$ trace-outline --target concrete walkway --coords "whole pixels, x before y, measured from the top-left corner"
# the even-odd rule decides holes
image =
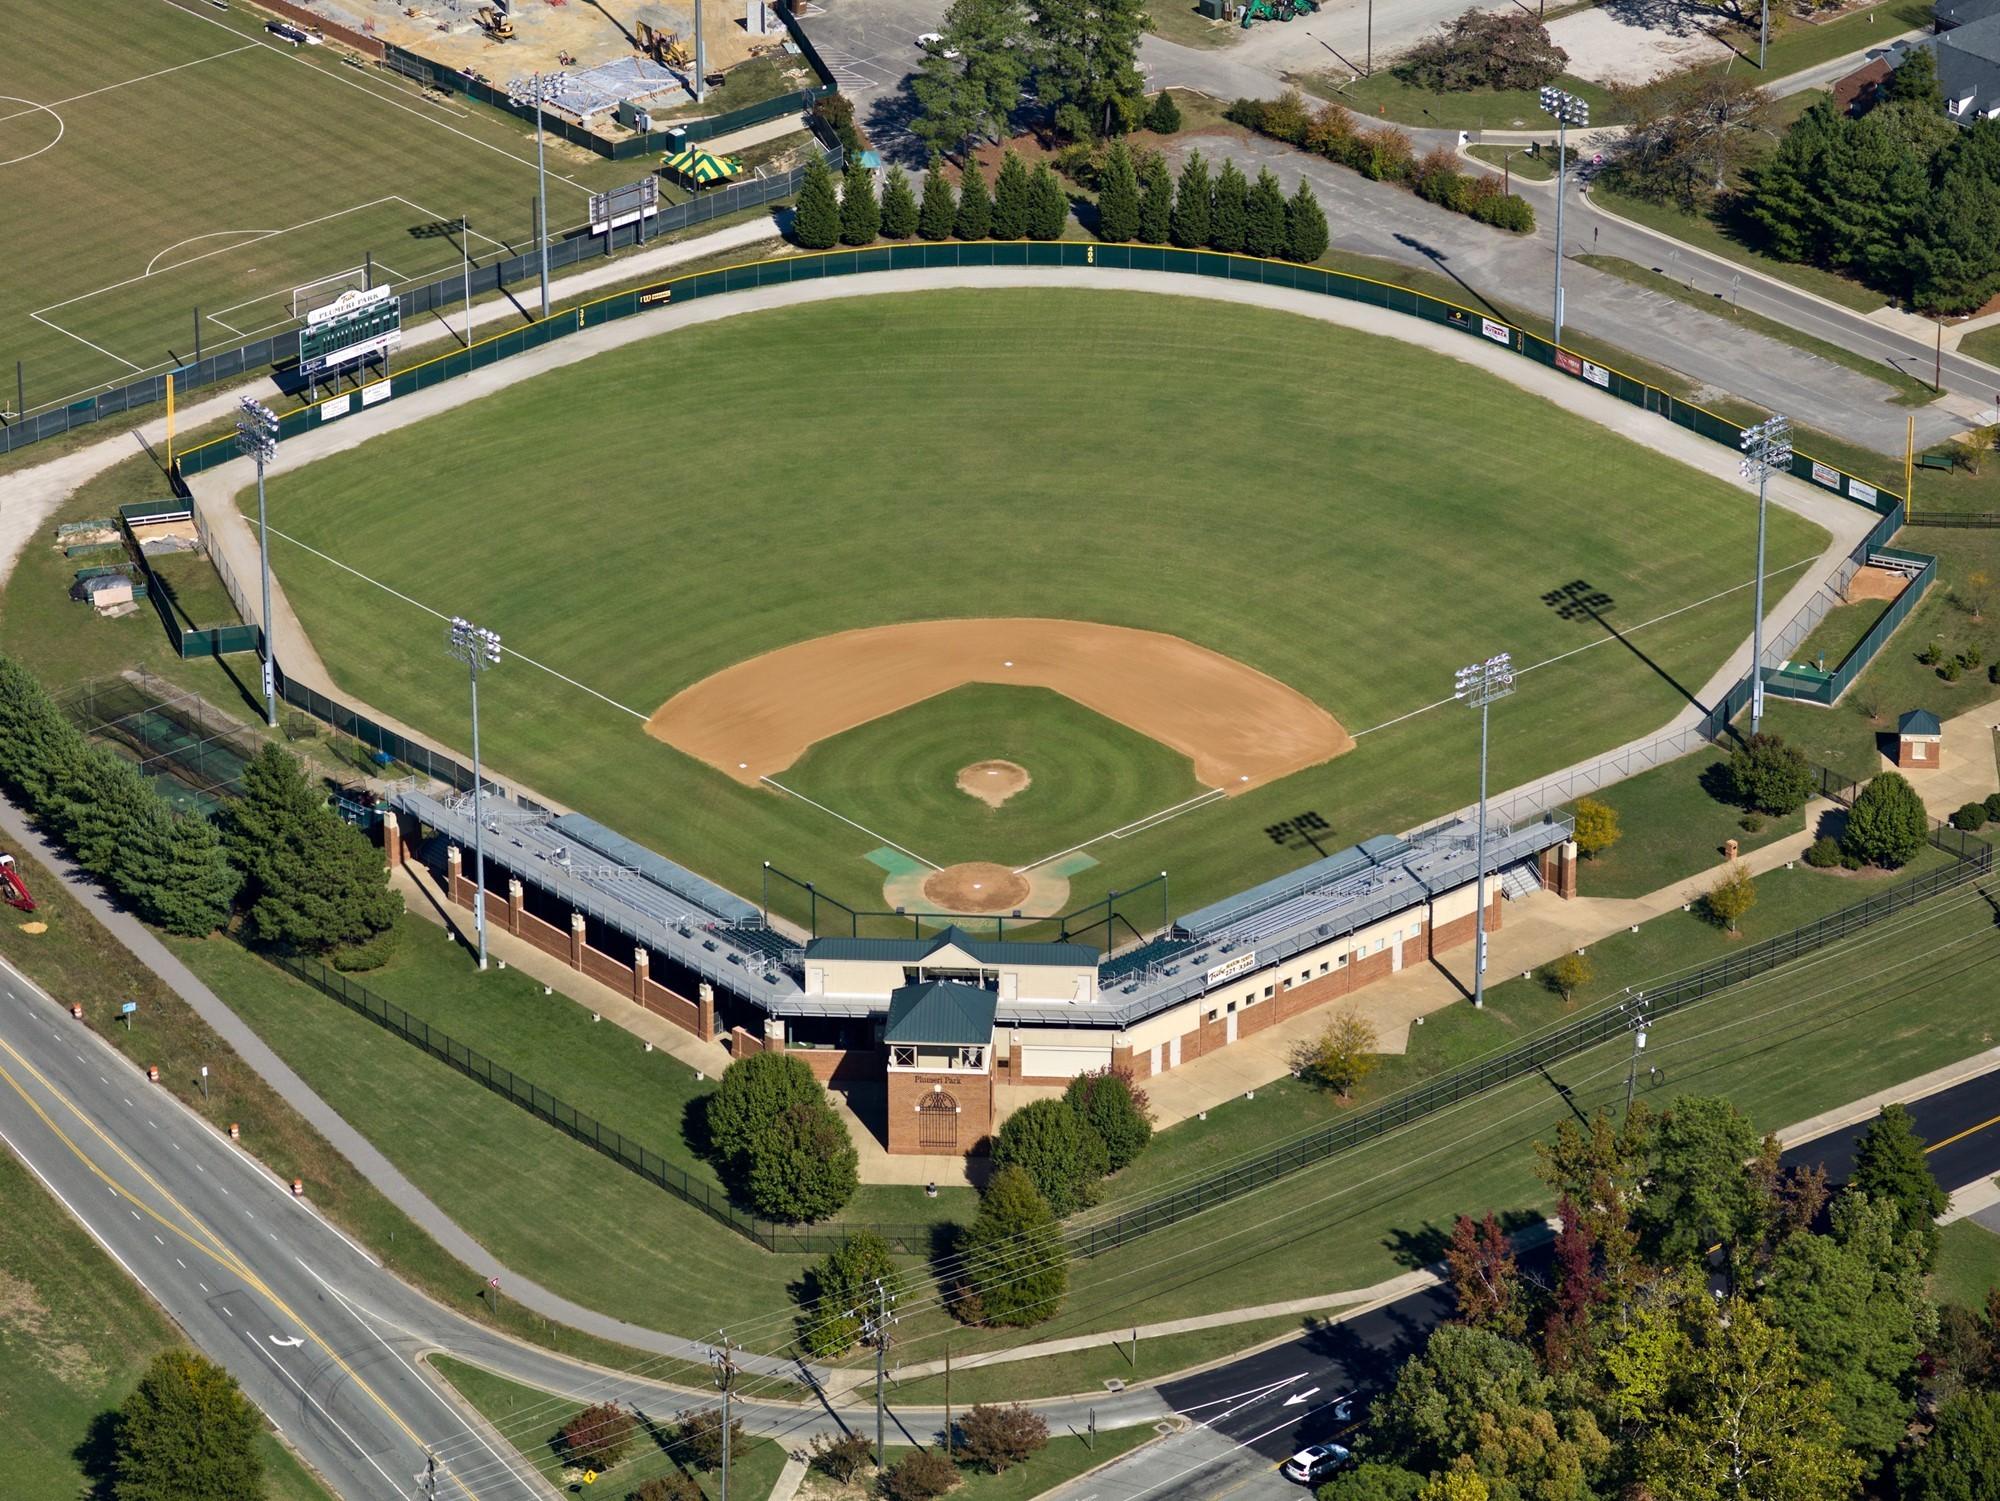
[[[1942,755],[1937,765],[1929,768],[1897,767],[1885,756],[1879,756],[1879,770],[1899,770],[1919,793],[1932,817],[1946,819],[1967,802],[1979,802],[2000,789],[2000,761],[1996,761],[1996,731],[2000,731],[2000,704],[1989,702],[1944,721]],[[1912,707],[1931,707],[1956,690],[1942,685],[1927,704],[1891,706],[1891,712],[1900,712]]]

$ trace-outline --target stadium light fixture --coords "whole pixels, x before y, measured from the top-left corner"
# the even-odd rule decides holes
[[[236,436],[239,451],[254,461],[257,477],[258,513],[262,607],[259,628],[259,648],[267,727],[277,727],[275,704],[275,676],[272,642],[271,580],[266,519],[265,486],[266,467],[276,458],[281,419],[267,407],[249,396],[240,400]]]
[[[1487,959],[1485,922],[1486,902],[1486,822],[1488,755],[1488,717],[1491,704],[1514,692],[1514,675],[1510,653],[1503,652],[1460,669],[1455,677],[1454,698],[1480,710],[1479,788],[1476,853],[1475,972],[1473,1003],[1476,1009],[1483,1008],[1484,981]]]
[[[479,744],[478,687],[482,670],[500,663],[502,650],[500,634],[476,625],[462,617],[453,616],[450,621],[447,642],[448,653],[468,667],[471,694],[473,799],[475,846],[475,880],[474,913],[479,968],[484,971],[488,964],[486,914],[486,886],[483,853],[483,782]]]
[[[1558,188],[1556,202],[1556,250],[1553,325],[1555,346],[1561,347],[1564,313],[1561,271],[1564,253],[1563,226],[1563,203],[1566,186],[1566,130],[1569,125],[1588,126],[1589,101],[1561,89],[1545,86],[1540,91],[1540,107],[1555,119],[1558,126]]]
[[[1744,428],[1740,442],[1745,456],[1739,465],[1744,479],[1755,479],[1758,495],[1758,514],[1754,597],[1751,720],[1752,736],[1760,731],[1764,700],[1763,659],[1764,587],[1766,567],[1766,499],[1768,478],[1772,472],[1789,472],[1793,454],[1790,420],[1782,415],[1774,415],[1764,421]]]
[[[519,106],[532,103],[535,112],[538,186],[537,229],[541,314],[545,321],[550,315],[548,260],[548,235],[543,116],[544,106],[556,103],[568,89],[569,74],[558,71],[553,73],[537,73],[512,80],[508,85],[510,103]]]

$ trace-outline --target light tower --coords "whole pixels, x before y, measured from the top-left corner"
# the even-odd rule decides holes
[[[236,434],[239,450],[252,459],[256,467],[262,604],[259,626],[259,647],[267,726],[277,727],[275,704],[275,676],[273,660],[271,586],[265,494],[265,473],[277,453],[280,419],[267,407],[249,396],[240,400]]]
[[[461,617],[452,617],[448,630],[448,652],[468,666],[471,697],[473,800],[475,831],[475,885],[474,913],[479,967],[483,972],[488,966],[486,913],[486,887],[483,856],[483,782],[479,744],[478,686],[483,667],[500,664],[502,638],[496,633],[475,625]]]
[[[1556,240],[1555,284],[1553,317],[1554,343],[1560,348],[1564,318],[1561,271],[1564,253],[1563,226],[1563,209],[1566,184],[1566,129],[1569,125],[1588,126],[1589,101],[1563,90],[1545,86],[1540,91],[1540,107],[1554,117],[1558,125],[1558,179],[1555,232]]]
[[[1474,1008],[1483,1008],[1483,985],[1487,959],[1485,925],[1486,899],[1486,823],[1489,705],[1514,692],[1514,677],[1510,654],[1504,652],[1458,670],[1453,697],[1478,709],[1480,716],[1479,794],[1477,821]]]

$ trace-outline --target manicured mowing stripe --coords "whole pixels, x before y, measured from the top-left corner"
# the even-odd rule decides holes
[[[1047,857],[1074,839],[1078,830],[1108,832],[1202,793],[1187,758],[1050,690],[970,684],[821,742],[777,778],[783,785],[834,807],[941,864],[985,859],[1013,864]],[[1009,760],[1026,769],[1031,783],[995,809],[957,786],[959,771],[987,758]]]
[[[0,1151],[0,1220],[8,1229],[0,1239],[0,1389],[8,1433],[5,1465],[0,1467],[0,1496],[45,1500],[96,1495],[98,1451],[92,1425],[126,1400],[153,1355],[185,1343],[158,1309],[9,1151]],[[266,1501],[326,1501],[328,1493],[279,1440],[266,1430],[256,1441],[265,1465]]]
[[[282,476],[273,485],[274,527],[416,598],[488,621],[517,650],[619,701],[631,716],[512,657],[483,684],[488,762],[741,890],[769,858],[853,905],[877,905],[881,873],[860,858],[879,842],[768,790],[742,788],[644,736],[638,719],[687,684],[755,653],[837,630],[910,619],[1006,614],[1084,617],[1180,634],[1290,683],[1367,737],[1349,756],[1095,850],[1104,886],[1127,887],[1171,867],[1177,902],[1210,900],[1297,864],[1263,828],[1313,808],[1346,840],[1411,825],[1471,796],[1475,725],[1438,703],[1460,663],[1505,646],[1531,672],[1495,722],[1493,778],[1503,787],[1660,725],[1739,640],[1752,513],[1739,490],[1657,457],[1502,382],[1427,351],[1259,309],[1140,294],[1049,289],[870,297],[727,319],[596,358]],[[464,739],[463,690],[427,616],[304,551],[281,543],[276,554],[288,593],[342,686],[452,745]],[[752,410],[778,367],[814,397],[748,442],[701,446],[660,467],[653,425],[630,420],[630,391],[668,384],[702,392],[709,411]],[[1613,599],[1609,617],[1650,662],[1591,621],[1561,620],[1541,596],[1580,577]],[[1824,542],[1818,527],[1774,510],[1771,555],[1784,583]],[[600,575],[607,547],[629,561],[604,597],[566,586]],[[1451,443],[1417,442],[1413,419],[1449,413]]]

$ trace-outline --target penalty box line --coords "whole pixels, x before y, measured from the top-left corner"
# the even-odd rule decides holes
[[[770,776],[760,774],[758,780],[821,811],[878,841],[883,845],[904,854],[936,872],[943,867],[831,808],[778,782]]]

